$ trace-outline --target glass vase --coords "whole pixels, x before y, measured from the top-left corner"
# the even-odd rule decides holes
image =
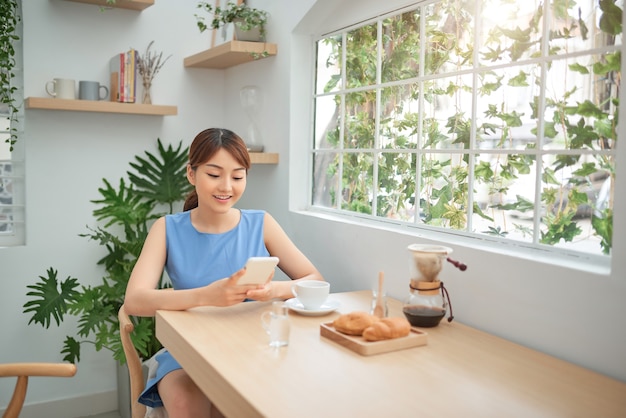
[[[145,104],[152,104],[151,93],[151,81],[147,81],[143,80],[143,86],[142,103]]]

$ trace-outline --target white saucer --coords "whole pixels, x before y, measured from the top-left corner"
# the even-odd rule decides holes
[[[339,301],[331,300],[327,300],[320,308],[312,310],[306,309],[304,307],[298,300],[297,298],[292,298],[285,301],[285,305],[290,309],[302,315],[309,316],[320,316],[328,314],[336,310],[340,305]]]

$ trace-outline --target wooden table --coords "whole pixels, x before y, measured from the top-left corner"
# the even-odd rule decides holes
[[[269,308],[269,302],[250,302],[227,308],[206,307],[185,311],[158,311],[156,317],[156,335],[179,361],[192,378],[225,415],[231,417],[299,417],[381,417],[388,418],[411,417],[626,417],[626,384],[602,375],[458,323],[442,321],[438,327],[425,329],[428,333],[428,345],[365,357],[320,336],[320,323],[331,321],[341,313],[369,309],[371,291],[332,294],[330,297],[341,302],[339,311],[323,317],[308,317],[290,312],[291,332],[289,347],[271,349],[260,321],[261,313]],[[389,316],[401,316],[401,302],[389,299]]]

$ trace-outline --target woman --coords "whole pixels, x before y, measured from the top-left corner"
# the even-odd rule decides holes
[[[248,258],[254,256],[278,256],[279,268],[293,280],[324,280],[321,274],[307,258],[294,244],[270,214],[259,210],[239,210],[234,207],[245,190],[250,158],[244,141],[234,133],[225,129],[210,128],[199,133],[190,145],[187,177],[194,189],[185,202],[184,211],[158,219],[151,228],[128,283],[125,300],[127,313],[137,316],[154,316],[157,310],[183,310],[197,306],[230,306],[248,300],[266,301],[277,298],[284,299],[291,297],[291,281],[271,281],[265,285],[238,285],[237,280],[245,273],[243,267]],[[210,402],[171,355],[166,351],[156,356],[158,366],[155,378],[149,380],[139,401],[151,407],[164,406],[170,418],[187,417],[209,417]],[[156,289],[164,267],[171,279],[175,292]]]

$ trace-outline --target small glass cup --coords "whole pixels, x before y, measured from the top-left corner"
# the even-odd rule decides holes
[[[375,314],[375,310],[377,303],[378,295],[378,291],[373,289],[372,294],[372,299],[370,311],[369,313],[371,314]],[[383,309],[383,317],[387,317],[388,315],[388,311],[387,298],[386,293],[383,292],[382,296],[381,297],[381,301]]]
[[[283,301],[274,301],[271,306],[271,310],[263,312],[261,318],[263,327],[270,338],[269,347],[278,347],[287,346],[289,342],[290,326],[288,314],[288,308]]]

